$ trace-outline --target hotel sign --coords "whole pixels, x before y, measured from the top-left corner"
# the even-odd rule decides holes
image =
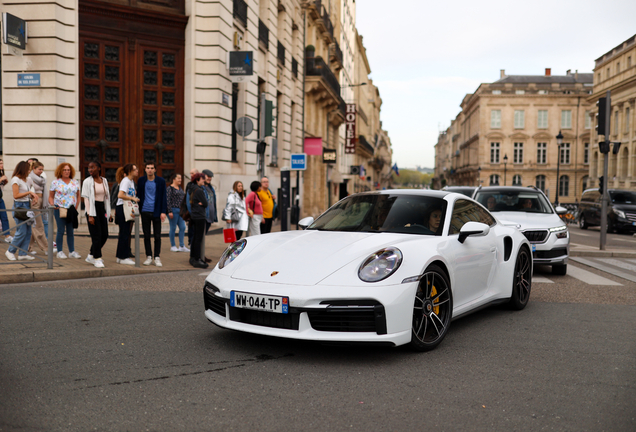
[[[345,154],[355,154],[356,142],[356,104],[346,104],[345,125]]]

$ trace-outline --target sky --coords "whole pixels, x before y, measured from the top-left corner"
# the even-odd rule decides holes
[[[374,84],[378,86],[382,100],[381,119],[392,141],[393,160],[401,168],[434,167],[434,149],[439,131],[445,130],[461,110],[459,105],[466,94],[475,92],[480,83],[498,81],[501,68],[509,75],[543,75],[546,68],[552,68],[552,75],[565,75],[567,70],[592,73],[594,61],[636,33],[636,0],[535,0],[531,1],[457,0],[436,1],[426,0],[356,0],[356,26],[366,48]]]

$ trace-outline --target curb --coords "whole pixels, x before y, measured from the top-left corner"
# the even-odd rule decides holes
[[[569,256],[576,257],[604,257],[627,258],[636,258],[636,252],[623,251],[593,250],[582,250],[576,251],[570,250]]]

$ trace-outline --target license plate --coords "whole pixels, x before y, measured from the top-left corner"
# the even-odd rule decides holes
[[[287,314],[289,307],[289,298],[280,296],[271,296],[265,295],[231,291],[230,302],[230,306],[238,308],[257,310],[268,312]]]

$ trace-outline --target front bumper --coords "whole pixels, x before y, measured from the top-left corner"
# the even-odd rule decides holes
[[[568,263],[569,251],[569,244],[570,240],[568,231],[566,238],[557,238],[557,233],[551,232],[548,231],[546,238],[542,242],[530,241],[532,249],[533,261],[534,265],[565,265]],[[524,233],[533,230],[525,230]]]
[[[223,328],[264,335],[294,339],[330,342],[354,342],[387,344],[395,346],[410,343],[414,296],[418,283],[412,283],[386,286],[345,287],[323,286],[301,286],[274,284],[239,280],[213,273],[207,279],[204,288],[205,315],[208,320]],[[289,313],[284,314],[231,307],[229,302],[231,290],[246,292],[289,297]]]

